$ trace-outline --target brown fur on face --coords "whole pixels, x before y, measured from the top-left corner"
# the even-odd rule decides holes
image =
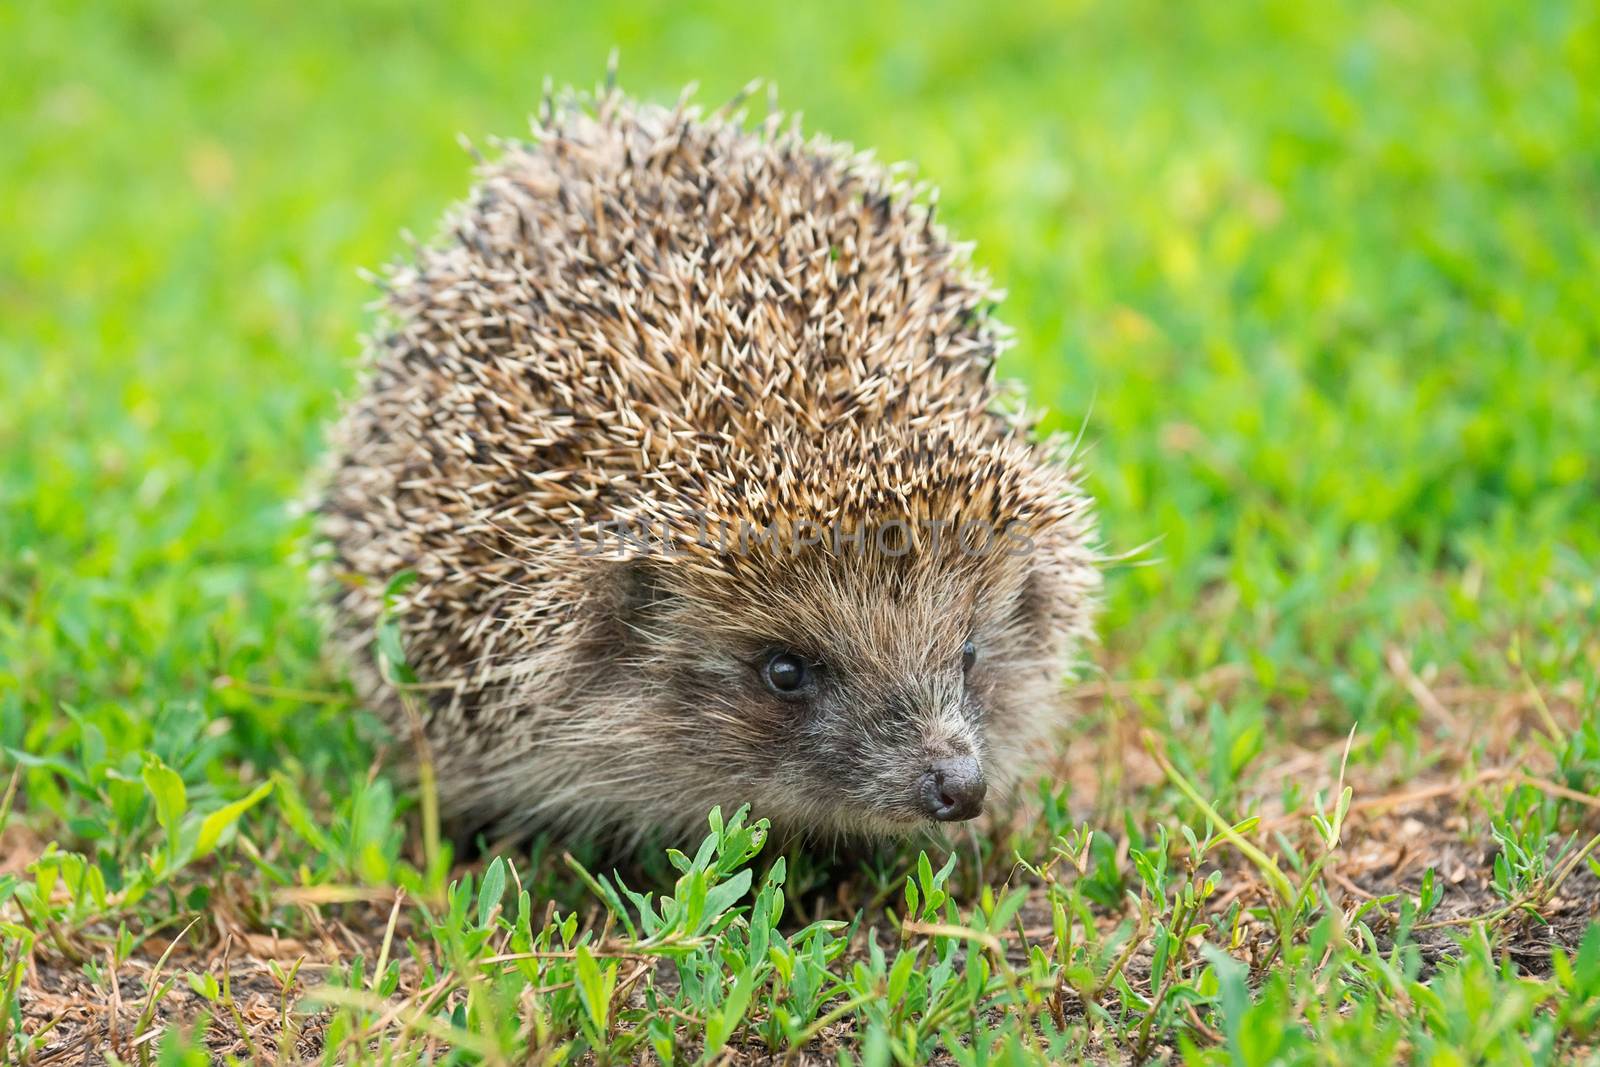
[[[712,804],[750,804],[784,828],[806,833],[900,833],[925,825],[915,784],[931,760],[959,753],[977,758],[992,788],[1012,782],[1057,714],[1056,687],[1089,630],[1098,583],[1091,513],[1074,475],[1029,441],[1022,418],[1000,413],[991,369],[1003,335],[989,313],[995,296],[911,191],[869,160],[770,121],[755,131],[730,118],[652,108],[611,95],[550,110],[529,144],[507,144],[436,245],[387,278],[390,323],[371,346],[369,379],[338,430],[337,466],[319,508],[339,646],[353,658],[362,695],[397,725],[402,703],[374,666],[370,646],[385,583],[403,569],[418,574],[399,609],[407,658],[419,676],[444,812],[459,825],[619,833],[696,827]],[[805,700],[780,698],[761,680],[764,662],[789,650],[816,667]],[[971,640],[977,661],[963,671],[962,646]]]

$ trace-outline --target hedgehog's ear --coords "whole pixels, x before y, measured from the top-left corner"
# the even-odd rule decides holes
[[[1053,629],[1053,618],[1061,596],[1055,573],[1049,566],[1036,564],[1028,567],[1012,607],[1012,623],[1030,638],[1047,634]]]
[[[1045,610],[1047,594],[1047,582],[1039,567],[1029,567],[1025,574],[1020,588],[1017,592],[1012,607],[1012,617],[1014,621],[1026,627],[1036,627],[1041,621]]]
[[[636,559],[616,562],[612,576],[612,596],[613,612],[616,620],[626,628],[648,617],[674,598],[674,594],[668,590],[656,565],[649,559]]]
[[[652,617],[675,596],[664,587],[656,570],[647,559],[594,561],[596,568],[587,582],[592,628],[588,632],[589,656],[595,661],[615,661],[639,654],[641,642],[661,628],[652,625]]]
[[[658,608],[672,597],[661,577],[649,560],[628,560],[622,563],[619,578],[621,582],[621,601],[618,608],[629,617],[650,613],[651,609]]]

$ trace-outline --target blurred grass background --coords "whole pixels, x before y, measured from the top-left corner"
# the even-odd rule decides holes
[[[346,722],[292,699],[240,701],[211,684],[221,674],[289,687],[328,687],[290,503],[301,493],[340,395],[353,385],[368,289],[355,274],[399,254],[403,227],[424,235],[469,182],[457,136],[520,135],[545,79],[591,86],[616,45],[625,89],[666,101],[693,79],[713,106],[754,76],[773,79],[810,128],[916,163],[942,190],[943,215],[1011,294],[1003,313],[1020,340],[1005,362],[1059,431],[1086,426],[1088,472],[1112,550],[1155,546],[1111,578],[1102,663],[1117,676],[1182,677],[1241,663],[1253,685],[1229,715],[1275,730],[1274,707],[1310,706],[1284,729],[1370,725],[1374,742],[1412,737],[1413,714],[1382,666],[1391,641],[1471,682],[1513,684],[1512,645],[1538,679],[1563,679],[1593,656],[1600,510],[1600,13],[1594,2],[1413,4],[922,3],[513,5],[78,3],[0,6],[0,743],[36,752],[62,750],[87,717],[115,752],[162,745],[171,722],[233,717],[187,765],[215,782],[233,759],[268,761],[285,745],[311,763],[361,760]],[[61,825],[92,839],[91,810],[58,795]],[[53,780],[40,775],[31,802],[49,806]],[[1190,724],[1172,710],[1164,726],[1180,740]]]
[[[1600,1],[1298,4],[1289,2],[723,3],[144,3],[0,4],[0,790],[20,762],[18,811],[0,815],[0,904],[25,921],[0,930],[0,1025],[22,1016],[35,977],[91,1003],[107,995],[94,961],[206,914],[189,967],[213,967],[223,929],[309,939],[324,915],[286,891],[333,902],[432,885],[434,856],[417,859],[408,802],[379,777],[336,670],[323,663],[295,503],[315,470],[326,425],[354,385],[370,290],[356,275],[397,255],[469,187],[469,161],[455,137],[520,136],[544,81],[594,85],[615,46],[626,90],[668,102],[691,80],[713,107],[754,77],[772,78],[809,127],[918,165],[942,189],[941,214],[1011,295],[1002,312],[1019,338],[1002,371],[1025,381],[1050,430],[1085,433],[1087,473],[1113,553],[1151,546],[1111,572],[1095,671],[1131,685],[1080,700],[1061,777],[1044,791],[1038,826],[977,841],[959,877],[985,886],[1015,858],[1039,861],[1077,818],[1097,828],[1080,966],[1133,887],[1127,856],[1157,855],[1206,819],[1139,771],[1141,726],[1222,812],[1308,811],[1305,793],[1338,774],[1340,741],[1357,724],[1350,771],[1361,792],[1444,780],[1437,827],[1401,830],[1409,876],[1481,865],[1449,907],[1493,912],[1496,945],[1527,930],[1517,906],[1550,903],[1538,950],[1577,934],[1546,891],[1546,857],[1587,822],[1600,757]],[[1298,1042],[1306,1059],[1379,1062],[1451,1048],[1480,1061],[1549,1052],[1554,1016],[1600,1002],[1594,946],[1580,982],[1523,983],[1475,925],[1469,965],[1414,986],[1422,957],[1370,941],[1325,953],[1333,903],[1252,998],[1238,974],[1208,1019],[1230,1035],[1206,1054],[1262,1063]],[[413,968],[448,955],[456,981],[557,1001],[572,981],[508,978],[411,907]],[[1155,990],[1143,1027],[1124,998],[1107,1047],[1174,1049],[1189,1023]],[[1483,790],[1483,768],[1550,771],[1554,793]],[[964,1016],[976,1049],[1009,1025],[986,999]],[[862,999],[863,1059],[887,1062],[882,1028]],[[542,902],[562,891],[542,870],[538,845],[524,869]],[[1205,1001],[1218,987],[1210,964],[1175,988]],[[322,909],[371,933],[396,914]],[[497,1015],[449,1016],[482,1039]],[[0,1054],[71,1030],[9,1041],[0,1026]],[[581,1019],[571,1002],[552,1017],[571,1035]],[[1300,872],[1290,841],[1275,832],[1273,851]],[[780,999],[774,984],[754,1013],[770,1020]]]

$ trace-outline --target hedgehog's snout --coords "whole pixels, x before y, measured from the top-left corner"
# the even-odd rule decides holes
[[[969,754],[933,760],[921,775],[918,783],[919,801],[923,812],[935,821],[948,822],[971,820],[982,813],[987,786],[977,759]]]

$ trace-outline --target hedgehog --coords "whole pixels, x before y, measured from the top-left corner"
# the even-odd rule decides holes
[[[449,212],[438,238],[376,279],[384,292],[360,387],[336,428],[332,468],[316,505],[333,646],[348,662],[360,700],[429,754],[442,817],[459,834],[625,837],[691,831],[714,806],[744,806],[795,838],[874,841],[976,818],[1035,764],[1066,711],[1064,687],[1091,637],[1101,573],[1093,511],[1069,446],[1043,437],[994,369],[1011,336],[995,316],[1001,295],[935,217],[936,193],[898,168],[802,129],[774,108],[759,122],[735,107],[653,106],[609,89],[544,99],[528,140],[496,141],[467,200]],[[377,650],[383,629],[398,637],[404,671]]]

